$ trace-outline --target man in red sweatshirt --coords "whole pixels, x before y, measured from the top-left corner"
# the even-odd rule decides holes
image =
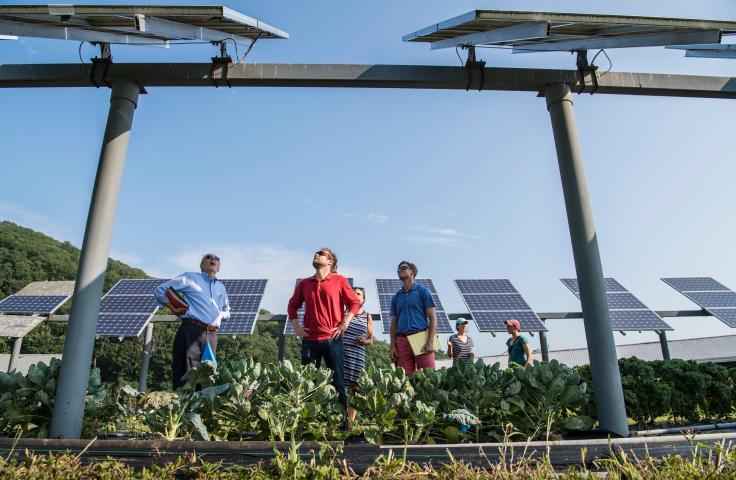
[[[301,352],[302,364],[314,363],[319,369],[323,358],[327,367],[333,371],[333,383],[338,393],[340,403],[347,409],[347,398],[344,379],[343,341],[342,336],[355,313],[359,311],[361,304],[345,277],[337,274],[337,255],[328,248],[320,248],[314,255],[312,264],[316,272],[314,276],[302,279],[297,285],[288,305],[288,316],[298,337],[302,339]],[[299,324],[297,313],[302,304],[306,304],[303,327]]]

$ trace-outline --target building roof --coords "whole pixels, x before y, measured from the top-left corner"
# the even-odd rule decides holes
[[[736,362],[736,335],[719,336],[676,340],[668,340],[670,355],[671,359],[693,360],[697,362],[712,362],[717,363]],[[646,361],[663,360],[660,342],[648,342],[646,343],[616,345],[618,358],[636,357]],[[587,348],[549,351],[549,357],[571,367],[588,364],[589,360]],[[508,361],[508,355],[482,356],[483,361],[488,364],[499,363],[506,365]],[[436,362],[438,368],[452,365],[452,360],[440,360]],[[541,359],[541,353],[534,354]]]

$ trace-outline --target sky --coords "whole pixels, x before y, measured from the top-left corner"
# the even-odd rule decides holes
[[[296,277],[310,275],[313,251],[326,245],[338,253],[341,272],[367,288],[369,311],[378,312],[374,278],[393,278],[397,263],[405,258],[418,264],[420,277],[433,279],[448,313],[468,312],[451,280],[461,278],[508,278],[537,312],[580,311],[579,301],[558,281],[575,273],[554,144],[545,102],[533,93],[323,88],[151,88],[138,100],[113,235],[111,256],[164,278],[197,268],[202,253],[214,250],[222,259],[221,278],[269,278],[262,307],[283,314]],[[579,95],[573,101],[605,276],[615,277],[649,307],[657,310],[696,309],[695,305],[658,279],[669,276],[711,276],[736,290],[735,176],[733,121],[736,104],[729,100]],[[227,1],[224,5],[289,32],[290,39],[259,41],[246,60],[252,63],[319,63],[460,65],[454,49],[431,51],[427,45],[401,42],[402,35],[475,9],[522,10],[658,16],[734,20],[736,8],[732,0],[692,1],[434,1],[253,1]],[[0,92],[0,217],[81,246],[109,102],[109,89],[84,89],[7,89]],[[607,49],[613,70],[736,77],[736,61],[684,58],[684,52],[655,48]],[[76,63],[96,55],[94,47],[76,42],[25,38],[0,42],[0,63]],[[212,45],[181,45],[168,48],[113,46],[114,62],[207,62],[217,52]],[[506,50],[482,49],[478,55],[488,66],[573,69],[576,59],[568,53],[512,54]],[[669,319],[671,339],[733,334],[732,330],[713,317]],[[550,349],[585,347],[583,320],[548,320]],[[478,355],[503,353],[506,335],[481,334],[470,324]],[[614,336],[618,344],[658,341],[653,331]]]

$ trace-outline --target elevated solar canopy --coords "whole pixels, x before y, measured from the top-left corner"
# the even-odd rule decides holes
[[[287,318],[285,322],[283,334],[287,335],[294,335],[295,333],[291,322],[287,313]],[[300,325],[303,326],[304,324],[305,307],[304,304],[297,310],[297,317]],[[346,278],[352,288],[354,285],[354,279],[351,277]],[[303,278],[297,278],[295,284],[295,288],[302,279]]]
[[[159,307],[153,293],[156,286],[167,281],[167,279],[125,279],[120,281],[102,298],[96,331],[97,336],[138,337]],[[231,310],[230,318],[223,321],[217,333],[223,335],[252,334],[267,281],[263,279],[223,279],[222,282],[227,292]]]
[[[686,52],[686,57],[723,59],[736,59],[736,44],[714,44],[710,45],[669,45],[664,48],[672,49],[685,50]]]
[[[454,282],[474,320],[479,330],[483,332],[489,332],[506,331],[505,320],[518,319],[524,331],[547,331],[546,327],[508,279],[459,279]]]
[[[654,312],[645,305],[617,281],[613,278],[604,278],[604,282],[609,310],[612,329],[619,331],[664,331],[673,329]],[[560,279],[579,299],[580,295],[577,279],[571,278]]]
[[[190,41],[217,42],[230,41],[249,44],[256,39],[279,38],[289,38],[287,33],[258,20],[221,6],[109,5],[0,5],[0,34],[117,44],[164,45],[173,41]]]
[[[34,315],[0,315],[0,337],[17,338],[21,338],[27,335],[32,330],[46,319],[45,317]]]
[[[722,35],[736,34],[736,22],[672,18],[542,12],[475,10],[465,14],[427,27],[404,36],[403,40],[409,42],[428,42],[432,49],[454,48],[460,45],[491,45],[512,47],[515,53],[534,51],[568,51],[609,48],[660,46],[678,44],[707,44],[720,43]]]
[[[376,279],[377,288],[381,313],[382,325],[384,333],[390,333],[390,314],[391,300],[393,296],[398,290],[402,288],[402,282],[398,279]],[[437,333],[454,333],[447,314],[431,279],[415,279],[416,283],[424,286],[430,291],[435,305],[437,320]]]
[[[736,293],[711,277],[677,277],[675,278],[662,278],[663,281],[698,305],[705,310],[732,328],[736,328]]]

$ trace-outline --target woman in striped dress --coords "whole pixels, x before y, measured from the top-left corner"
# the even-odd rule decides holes
[[[364,310],[365,296],[365,290],[361,287],[355,287],[354,290],[358,298],[361,302],[361,306],[359,311],[350,322],[347,329],[343,334],[344,354],[344,376],[346,385],[351,393],[354,391],[361,373],[366,368],[366,357],[365,346],[373,343],[373,331],[372,318],[370,314]],[[347,416],[350,422],[354,422],[356,415],[356,411],[348,406]]]
[[[456,329],[458,333],[450,336],[448,340],[448,354],[453,360],[453,367],[456,366],[459,361],[467,362],[474,357],[472,350],[474,346],[472,338],[466,335],[468,321],[460,317],[456,322]]]

